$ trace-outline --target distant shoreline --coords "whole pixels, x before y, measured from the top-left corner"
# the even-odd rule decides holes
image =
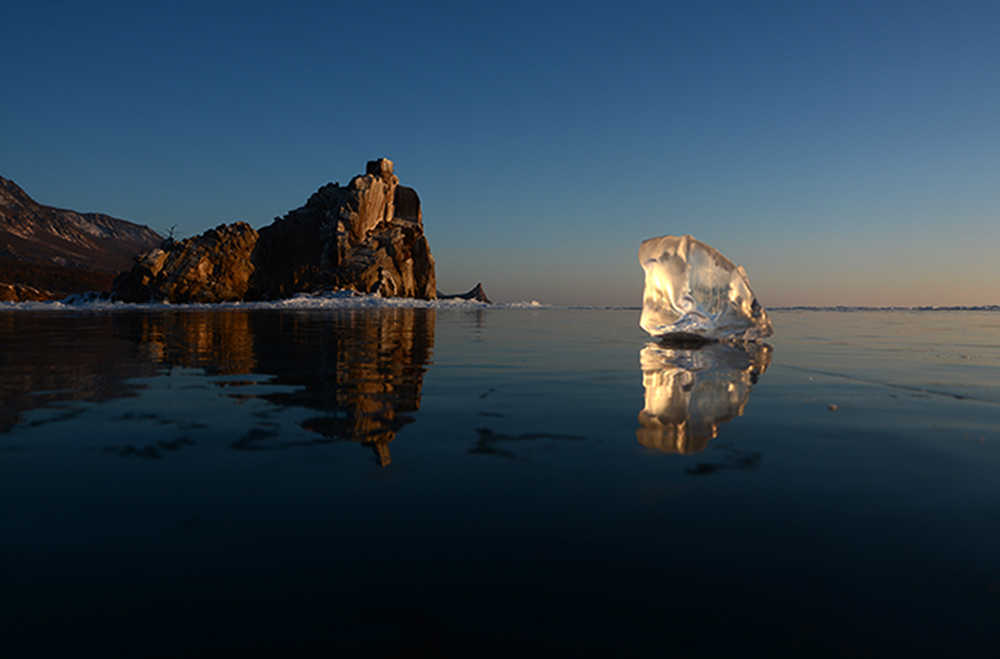
[[[826,311],[841,312],[864,311],[1000,311],[1000,305],[964,306],[882,306],[878,307],[872,306],[799,306],[769,307],[767,311]]]

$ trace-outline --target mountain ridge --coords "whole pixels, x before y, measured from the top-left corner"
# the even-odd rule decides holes
[[[0,176],[0,300],[13,301],[57,299],[68,294],[93,290],[109,290],[114,275],[131,267],[134,256],[159,244],[164,238],[149,227],[113,217],[103,213],[81,212],[44,205],[37,202],[12,180]]]

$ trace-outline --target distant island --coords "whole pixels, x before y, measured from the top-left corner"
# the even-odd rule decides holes
[[[386,297],[459,298],[490,302],[480,284],[465,294],[441,296],[436,289],[435,262],[424,232],[419,196],[414,189],[399,184],[392,161],[382,158],[367,162],[365,174],[354,176],[346,186],[331,182],[317,190],[302,207],[292,210],[258,231],[245,222],[223,224],[186,240],[165,239],[151,229],[98,214],[82,214],[39,206],[14,184],[4,179],[3,216],[0,225],[0,265],[16,264],[0,270],[0,300],[16,301],[57,299],[73,292],[106,291],[112,300],[131,302],[208,303],[281,299],[304,293],[313,294],[342,291]],[[65,272],[65,268],[88,268],[101,276]],[[33,252],[22,245],[25,236],[34,236]],[[48,279],[42,276],[44,267],[60,269]],[[63,246],[71,235],[74,252]],[[74,284],[62,283],[61,276]]]

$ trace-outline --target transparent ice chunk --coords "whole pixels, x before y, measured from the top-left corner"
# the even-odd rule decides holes
[[[731,341],[751,341],[773,335],[771,322],[751,291],[745,270],[735,265],[715,249],[689,235],[678,237],[670,236],[648,239],[639,247],[639,260],[645,272],[645,288],[640,326],[654,336]]]

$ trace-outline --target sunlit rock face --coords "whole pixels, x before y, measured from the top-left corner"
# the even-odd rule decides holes
[[[639,353],[645,392],[645,405],[638,418],[641,427],[636,432],[640,444],[659,451],[686,454],[702,451],[710,440],[717,436],[719,426],[741,415],[748,401],[752,387],[771,363],[772,348],[767,344],[747,342],[743,343],[709,343],[696,348],[679,348],[661,344],[649,344]]]
[[[708,340],[750,341],[770,336],[774,333],[769,318],[754,296],[744,269],[735,265],[714,248],[686,234],[680,237],[670,236],[648,239],[641,244],[638,256],[645,273],[645,288],[640,326],[654,336],[696,337]]]
[[[223,224],[200,235],[180,241],[169,239],[162,242],[160,248],[135,256],[132,270],[122,273],[115,279],[112,290],[112,299],[128,302],[168,301],[176,303],[213,303],[243,300],[250,287],[250,278],[254,270],[250,257],[258,239],[258,233],[246,222],[236,222],[230,225]]]

